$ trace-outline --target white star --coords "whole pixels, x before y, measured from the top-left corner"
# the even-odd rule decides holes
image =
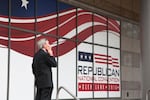
[[[22,3],[21,7],[25,7],[26,11],[27,9],[27,4],[30,2],[26,0],[21,0],[22,2]]]
[[[87,55],[84,56],[87,61],[88,56],[87,58]]]
[[[91,60],[91,56],[90,55],[88,56],[89,60]]]
[[[80,58],[83,59],[83,55],[80,55]]]

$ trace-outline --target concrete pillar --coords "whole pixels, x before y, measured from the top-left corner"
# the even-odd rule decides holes
[[[142,3],[140,4],[142,4],[141,9],[142,7],[141,12],[141,29],[142,29],[141,33],[142,43],[141,41],[142,55],[142,63],[143,79],[143,99],[141,100],[146,100],[146,93],[148,90],[149,88],[150,90],[150,0],[141,0]]]

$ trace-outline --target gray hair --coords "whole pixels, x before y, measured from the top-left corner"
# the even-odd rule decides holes
[[[46,43],[47,39],[45,38],[41,39],[37,42],[38,49],[42,49],[44,44]]]

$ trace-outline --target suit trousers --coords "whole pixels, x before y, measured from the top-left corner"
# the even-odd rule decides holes
[[[48,87],[44,88],[37,88],[36,99],[34,100],[51,100],[51,97],[53,88],[51,87]]]

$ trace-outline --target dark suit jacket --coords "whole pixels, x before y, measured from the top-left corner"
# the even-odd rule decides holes
[[[34,56],[32,66],[32,70],[35,77],[35,84],[38,88],[49,87],[53,87],[52,72],[51,66],[52,67],[56,67],[57,65],[57,64],[54,57],[49,55],[49,54],[44,51],[45,50],[40,49]]]

